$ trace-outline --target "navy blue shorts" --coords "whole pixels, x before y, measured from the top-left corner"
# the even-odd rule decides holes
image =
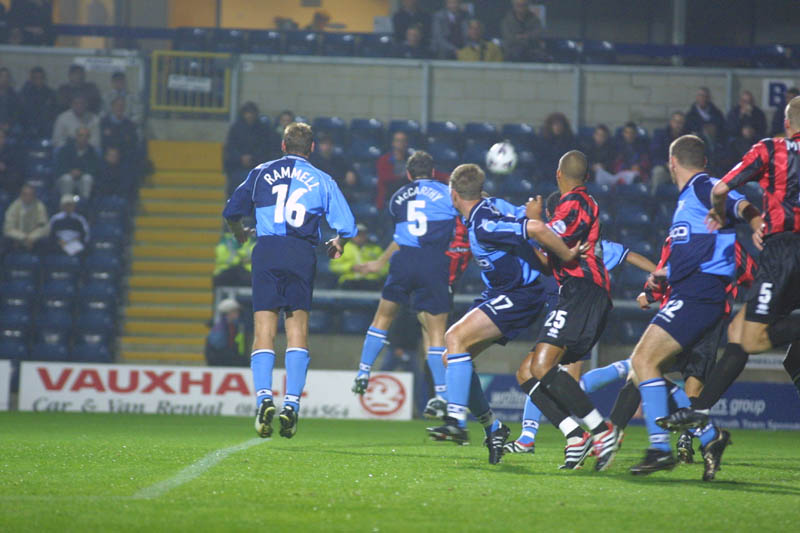
[[[258,238],[252,253],[252,291],[254,311],[275,310],[311,310],[314,280],[316,272],[316,259],[314,248],[309,242],[292,237],[276,236],[263,236]]]
[[[493,290],[484,291],[480,298],[476,299],[470,309],[480,308],[501,331],[502,337],[495,342],[502,345],[517,337],[532,325],[544,309],[546,300],[545,290],[542,283],[537,282],[528,286],[504,292]]]
[[[718,349],[727,323],[726,317],[722,315],[714,327],[706,331],[702,337],[693,345],[687,348],[680,354],[676,356],[676,362],[672,369],[673,371],[680,372],[684,380],[693,377],[705,383],[716,363]]]
[[[657,325],[662,328],[684,348],[690,348],[703,338],[709,331],[717,327],[724,314],[725,301],[713,302],[692,300],[673,293],[670,299],[653,318],[651,323]]]
[[[382,295],[383,299],[407,306],[416,312],[424,311],[433,314],[449,313],[451,306],[451,289],[449,285],[449,272],[450,260],[443,250],[427,248],[401,247],[391,258],[388,276],[383,288]]]

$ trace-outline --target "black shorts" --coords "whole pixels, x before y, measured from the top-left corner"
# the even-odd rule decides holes
[[[705,383],[716,362],[718,348],[725,328],[729,321],[722,317],[717,322],[715,326],[705,332],[701,338],[690,347],[686,349],[677,356],[675,364],[672,371],[681,373],[684,380],[693,377]]]
[[[568,349],[562,359],[560,364],[568,364],[581,359],[598,341],[604,330],[612,304],[607,291],[589,280],[580,278],[568,278],[560,288],[558,301],[554,309],[550,310],[537,341]]]
[[[758,267],[753,284],[747,297],[746,321],[771,324],[800,307],[800,234],[782,233],[767,238],[758,260]]]

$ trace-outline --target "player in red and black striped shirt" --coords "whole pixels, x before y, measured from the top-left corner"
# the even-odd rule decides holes
[[[558,304],[548,314],[539,341],[523,362],[517,374],[519,384],[548,419],[555,420],[549,413],[548,397],[567,409],[591,430],[591,434],[582,430],[568,417],[560,423],[576,427],[559,427],[567,437],[564,468],[572,469],[580,467],[594,446],[597,457],[596,470],[603,470],[609,466],[619,446],[621,434],[617,427],[602,417],[575,379],[560,369],[560,365],[577,361],[592,348],[603,332],[611,306],[609,276],[601,258],[596,255],[596,248],[600,240],[599,208],[596,202],[586,191],[587,163],[585,155],[578,151],[570,151],[561,158],[557,172],[557,182],[562,196],[553,216],[547,226],[571,248],[582,242],[587,250],[583,256],[565,263],[550,254],[548,260],[559,286]],[[527,205],[527,217],[541,220],[541,197]]]

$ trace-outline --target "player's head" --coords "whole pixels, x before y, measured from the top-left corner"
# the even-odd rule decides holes
[[[545,212],[547,219],[551,219],[556,210],[561,197],[560,191],[554,191],[546,198],[545,205]]]
[[[313,132],[311,126],[303,123],[291,123],[285,128],[282,143],[282,149],[284,153],[299,155],[304,157],[308,157],[314,149]]]
[[[796,96],[787,103],[785,111],[785,120],[784,125],[787,133],[790,137],[800,132],[800,96]]]
[[[450,186],[451,198],[456,209],[461,210],[459,207],[465,204],[474,202],[481,199],[485,175],[483,171],[478,165],[472,164],[462,164],[455,168],[450,177]]]
[[[433,169],[434,165],[432,156],[428,153],[421,150],[417,150],[407,159],[406,166],[407,176],[410,181],[414,181],[420,179],[431,179],[433,174]]]
[[[558,184],[560,189],[562,189],[562,183],[567,190],[584,183],[587,178],[588,163],[585,154],[577,150],[571,150],[563,155],[560,160],[556,174]]]
[[[701,138],[695,135],[683,135],[672,142],[669,151],[669,161],[670,173],[673,179],[677,184],[679,176],[685,176],[689,177],[704,169],[707,161],[706,156],[705,143]]]

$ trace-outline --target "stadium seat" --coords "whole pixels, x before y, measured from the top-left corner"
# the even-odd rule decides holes
[[[320,34],[312,31],[291,31],[286,33],[286,38],[285,53],[291,55],[317,55],[319,47]]]
[[[4,337],[23,338],[27,335],[32,324],[32,315],[26,310],[22,308],[12,307],[0,308],[0,328]]]
[[[620,184],[613,188],[613,192],[615,199],[620,203],[625,203],[629,205],[636,205],[640,207],[649,208],[652,198],[646,185],[641,183],[635,183],[631,184]]]
[[[638,225],[649,226],[651,222],[651,217],[638,206],[636,205],[625,204],[618,207],[616,211],[615,220],[615,224],[625,227],[630,227]]]
[[[106,312],[99,310],[90,310],[82,313],[76,321],[76,329],[79,335],[83,337],[90,335],[100,335],[106,338],[111,338],[115,329],[114,319]]]
[[[323,133],[331,137],[335,145],[339,145],[340,146],[345,144],[347,135],[347,127],[345,121],[338,117],[318,117],[313,120],[312,126],[315,134],[318,136]]]
[[[360,311],[344,310],[341,315],[341,325],[340,329],[343,333],[350,334],[358,334],[363,335],[371,324],[372,320],[372,314],[364,311]]]
[[[87,279],[96,279],[114,282],[117,280],[122,268],[122,263],[120,257],[116,254],[100,251],[94,251],[83,261],[84,272]]]
[[[381,156],[381,151],[379,147],[366,141],[359,139],[353,141],[350,150],[350,155],[355,162],[362,163],[371,163],[374,165],[375,161]]]
[[[241,53],[246,50],[247,38],[247,32],[237,29],[215,28],[213,31],[212,40],[214,51],[222,53]]]
[[[656,250],[653,245],[649,241],[645,240],[637,240],[626,244],[629,249],[633,252],[637,253],[644,256],[652,261],[658,259]],[[660,248],[658,252],[660,254]]]
[[[248,52],[252,53],[274,55],[281,53],[282,36],[279,32],[266,30],[255,30],[249,32],[247,47]]]
[[[472,144],[476,143],[481,144],[490,145],[497,141],[498,137],[498,132],[496,126],[487,122],[470,122],[465,125],[463,135],[466,144]]]
[[[355,55],[356,36],[350,33],[324,33],[322,36],[322,54],[326,56],[337,56],[350,57]]]
[[[583,42],[582,53],[582,61],[587,64],[615,64],[617,60],[615,45],[609,41],[600,41],[588,40]]]
[[[512,143],[518,152],[525,150],[532,150],[535,145],[536,135],[534,127],[526,123],[513,123],[511,124],[504,124],[501,131],[503,139],[507,140]]]
[[[58,343],[40,342],[33,345],[27,359],[34,361],[54,361],[59,362],[68,360],[69,350],[66,343]]]
[[[428,146],[428,150],[433,158],[436,169],[445,172],[451,172],[459,163],[459,153],[448,143],[437,141]]]
[[[30,302],[36,293],[36,283],[29,279],[15,279],[13,280],[5,281],[0,286],[0,294],[4,298],[12,298],[21,299]]]
[[[679,192],[675,184],[671,183],[661,183],[657,188],[655,192],[655,197],[658,203],[663,204],[676,202],[679,196]]]
[[[548,39],[546,42],[546,47],[548,51],[553,58],[555,62],[562,63],[577,63],[580,58],[580,48],[578,42],[570,39]]]
[[[108,363],[113,362],[113,358],[109,349],[103,340],[101,339],[94,342],[90,342],[84,341],[76,344],[70,352],[69,360],[75,362]]]
[[[790,64],[787,54],[788,47],[781,44],[772,44],[774,45],[759,46],[752,48],[752,54],[753,58],[752,63],[755,68],[764,68],[768,69],[789,68]]]
[[[4,337],[0,339],[0,359],[11,360],[19,360],[26,359],[28,351],[26,343],[22,340],[18,339]]]
[[[37,324],[46,325],[47,330],[56,332],[67,333],[72,329],[73,322],[71,313],[67,309],[48,308],[39,315],[37,319]]]
[[[75,280],[81,269],[81,262],[79,257],[75,256],[70,256],[63,254],[52,254],[45,257],[43,261],[44,267],[45,279],[50,280]]]
[[[36,255],[30,253],[18,252],[7,254],[3,262],[5,274],[5,278],[10,280],[17,279],[28,279],[37,282],[41,265],[41,259]]]
[[[394,44],[391,34],[368,33],[360,35],[360,40],[357,51],[357,55],[364,57],[371,57],[386,58],[392,56],[394,49]]]
[[[455,149],[458,149],[460,142],[460,131],[457,125],[453,122],[447,121],[437,122],[428,122],[427,133],[428,143],[429,145],[435,142],[443,142],[448,144]]]
[[[325,333],[331,330],[332,318],[328,311],[324,310],[318,310],[314,309],[309,315],[308,326],[310,332],[316,334]]]
[[[388,131],[390,139],[393,134],[399,131],[403,131],[408,136],[409,144],[412,146],[421,146],[422,140],[422,134],[419,122],[412,120],[392,120],[389,125]]]
[[[213,30],[209,28],[191,27],[181,27],[176,30],[176,39],[174,45],[175,50],[190,51],[206,51],[210,49],[210,43],[212,38]]]
[[[44,283],[41,292],[43,299],[53,299],[73,301],[76,294],[75,281],[68,279],[50,279]]]
[[[499,194],[506,196],[506,195],[516,197],[530,197],[533,192],[534,188],[533,184],[522,175],[516,171],[507,176],[501,176],[496,179],[498,186],[498,190]]]
[[[81,301],[91,301],[98,300],[103,301],[116,300],[118,296],[118,290],[115,282],[104,280],[92,279],[82,286],[79,292]]]
[[[469,163],[476,164],[484,168],[486,164],[486,157],[488,150],[484,146],[477,144],[473,144],[466,147],[463,153],[462,158],[465,163]]]
[[[98,241],[113,242],[120,246],[122,245],[125,238],[125,228],[116,224],[106,223],[91,229],[91,235],[92,239]]]
[[[529,179],[533,177],[537,170],[536,165],[536,158],[534,153],[529,150],[522,150],[517,152],[518,159],[516,169],[523,174]]]
[[[351,121],[350,128],[350,133],[352,138],[368,142],[377,146],[382,146],[384,141],[384,132],[383,123],[377,119],[373,118],[356,118]]]

